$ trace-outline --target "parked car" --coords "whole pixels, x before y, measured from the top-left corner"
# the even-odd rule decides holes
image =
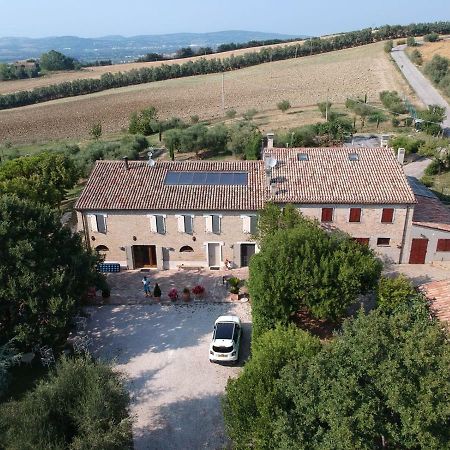
[[[215,321],[212,339],[209,350],[209,358],[210,362],[225,362],[236,363],[239,358],[239,352],[242,330],[240,318],[236,316],[221,316]]]

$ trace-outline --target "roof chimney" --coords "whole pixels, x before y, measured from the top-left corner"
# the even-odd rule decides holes
[[[267,149],[272,149],[274,145],[274,133],[267,133]]]
[[[125,170],[129,170],[128,157],[124,156],[126,157],[123,157],[124,166]]]
[[[398,148],[397,157],[398,162],[402,165],[404,164],[405,150],[405,148]]]

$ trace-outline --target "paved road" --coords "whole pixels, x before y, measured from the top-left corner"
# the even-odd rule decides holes
[[[408,164],[403,167],[405,174],[405,175],[414,177],[418,179],[420,179],[424,174],[425,170],[431,162],[433,160],[429,158],[423,158]]]
[[[415,91],[419,98],[424,104],[429,105],[435,104],[445,107],[447,112],[447,117],[443,124],[445,130],[447,135],[450,134],[450,106],[438,91],[434,87],[430,81],[419,71],[404,52],[406,45],[402,45],[394,48],[391,54],[393,58],[408,81],[411,86]]]

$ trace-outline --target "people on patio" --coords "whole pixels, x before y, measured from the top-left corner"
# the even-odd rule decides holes
[[[148,280],[147,276],[144,276],[142,280],[145,297],[150,297],[151,295],[150,284],[150,280]]]

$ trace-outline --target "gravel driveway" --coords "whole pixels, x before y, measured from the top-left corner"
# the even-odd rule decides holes
[[[197,302],[184,305],[145,305],[103,306],[96,309],[87,329],[94,339],[94,356],[115,360],[117,368],[128,376],[132,402],[132,413],[137,417],[133,428],[135,449],[212,449],[228,447],[229,443],[225,434],[221,409],[221,400],[228,378],[237,375],[249,353],[251,330],[249,303],[228,303],[210,304]],[[209,363],[208,350],[213,323],[219,315],[238,314],[243,324],[243,338],[240,361],[238,367],[222,366]]]
[[[394,48],[391,53],[392,57],[395,61],[413,89],[417,94],[421,101],[426,105],[438,105],[443,106],[446,110],[447,117],[443,123],[443,127],[448,135],[450,131],[450,106],[428,79],[420,72],[405,53],[406,44]]]

